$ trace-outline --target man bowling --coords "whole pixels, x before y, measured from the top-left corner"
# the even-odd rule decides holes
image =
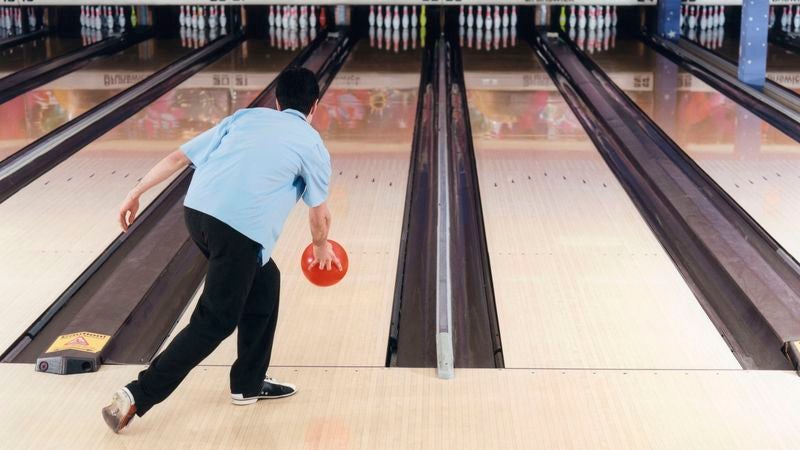
[[[191,163],[196,168],[184,202],[185,221],[191,238],[209,261],[204,289],[188,324],[136,379],[113,394],[111,404],[102,410],[104,420],[115,433],[121,431],[135,415],[141,416],[172,393],[191,370],[238,328],[237,357],[230,370],[231,401],[236,405],[250,405],[261,399],[274,399],[292,396],[296,391],[295,386],[266,377],[278,315],[280,274],[271,254],[288,215],[300,198],[309,206],[309,221],[313,244],[314,264],[328,270],[342,267],[327,239],[331,216],[326,203],[331,172],[330,157],[319,135],[309,124],[318,105],[319,89],[314,73],[302,68],[289,68],[277,80],[277,109],[253,108],[240,110],[190,141],[155,165],[128,195],[120,208],[119,221],[126,232],[136,217],[141,195]]]

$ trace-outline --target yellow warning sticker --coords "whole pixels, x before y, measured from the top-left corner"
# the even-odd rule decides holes
[[[68,350],[74,350],[92,353],[97,353],[104,347],[110,338],[110,336],[106,335],[88,332],[79,332],[58,336],[47,350],[46,353]]]

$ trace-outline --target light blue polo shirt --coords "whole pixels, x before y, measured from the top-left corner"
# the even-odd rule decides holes
[[[180,147],[196,168],[184,202],[184,206],[203,212],[225,223],[262,246],[261,263],[268,262],[288,215],[301,197],[309,207],[317,207],[327,199],[331,172],[330,157],[317,131],[305,121],[305,116],[298,111],[290,109],[279,111],[268,108],[250,108],[240,110]]]

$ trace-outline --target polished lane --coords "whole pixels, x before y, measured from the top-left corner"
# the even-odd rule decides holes
[[[54,35],[49,35],[28,41],[7,49],[0,51],[0,79],[35,64],[60,56],[70,51],[80,48],[82,45],[81,39],[74,37],[61,37]]]
[[[268,48],[264,39],[251,39],[193,76],[20,191],[0,205],[0,250],[0,298],[4,313],[0,316],[0,347],[7,348],[120,233],[116,210],[126,194],[155,163],[188,139],[214,125],[232,112],[241,97],[255,96],[265,87],[264,78],[272,79],[298,53]],[[166,183],[142,197],[142,208],[146,207]]]
[[[370,47],[368,41],[361,41],[343,67],[323,98],[313,121],[331,154],[333,172],[329,202],[333,218],[330,238],[341,243],[349,253],[349,274],[340,284],[327,288],[314,287],[304,277],[300,269],[300,254],[311,241],[305,205],[296,207],[288,219],[273,256],[281,272],[281,306],[271,365],[314,366],[384,366],[394,292],[418,90],[421,52],[410,48],[397,52]],[[219,348],[205,360],[205,364],[229,365],[236,359],[236,339],[234,335],[221,344]],[[190,313],[185,313],[175,331],[182,329],[188,322]],[[197,297],[186,311],[192,312]]]
[[[509,368],[676,369],[737,369],[741,367],[652,232],[526,44],[490,52],[464,50],[464,68],[485,224],[505,365]]]
[[[800,257],[800,235],[797,231],[800,213],[800,145],[780,131],[690,74],[640,41],[632,39],[619,39],[614,50],[591,57],[610,75],[620,72],[638,71],[650,74],[653,93],[649,99],[639,94],[631,96],[642,110],[676,143],[789,253],[796,258]],[[621,86],[626,92],[630,86]]]
[[[131,46],[113,55],[94,61],[79,69],[42,86],[26,92],[0,105],[0,116],[3,120],[0,124],[0,160],[5,159],[29,144],[150,75],[171,62],[188,53],[190,49],[181,46],[178,39],[150,39],[135,45]]]

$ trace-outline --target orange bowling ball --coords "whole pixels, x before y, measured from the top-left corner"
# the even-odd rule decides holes
[[[321,269],[316,265],[309,270],[309,266],[314,261],[313,248],[312,244],[308,244],[301,257],[301,269],[308,280],[313,284],[322,287],[327,287],[338,283],[347,274],[349,263],[348,256],[344,248],[337,242],[332,240],[328,240],[332,247],[334,254],[339,258],[343,270],[339,270],[335,265],[332,265],[331,270]]]

